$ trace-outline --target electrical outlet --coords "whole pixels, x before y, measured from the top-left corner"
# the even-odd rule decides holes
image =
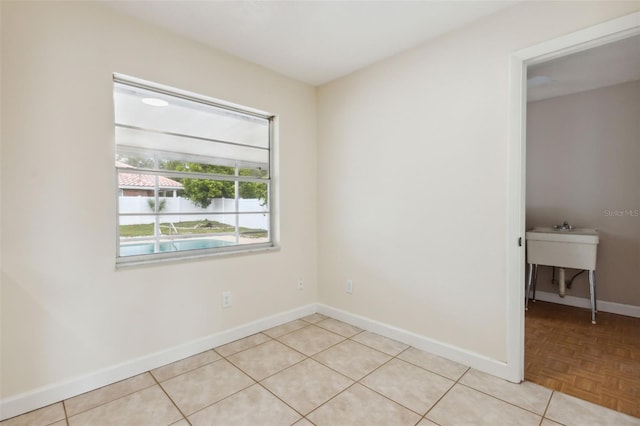
[[[302,279],[300,278],[298,281],[297,286],[298,290],[302,290],[304,288],[304,284]]]
[[[230,308],[232,305],[232,293],[229,291],[224,291],[222,294],[222,308]]]
[[[347,280],[346,283],[346,293],[351,294],[353,293],[353,281],[351,280]]]

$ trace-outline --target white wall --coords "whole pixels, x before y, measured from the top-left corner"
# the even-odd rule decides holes
[[[527,229],[537,226],[550,226],[566,220],[573,225],[598,229],[600,238],[597,266],[597,299],[640,307],[640,289],[637,284],[640,271],[640,180],[640,80],[581,93],[528,103],[527,115]],[[567,290],[568,296],[589,297],[588,280],[585,273],[574,280],[572,288]],[[537,290],[557,292],[557,287],[551,285],[551,268],[540,268]]]
[[[507,285],[520,285],[524,282],[506,283],[507,255],[507,186],[509,102],[509,55],[518,50],[640,9],[640,3],[531,2],[517,5],[487,19],[321,87],[318,93],[319,229],[319,290],[322,303],[394,326],[493,360],[507,360]],[[354,280],[353,295],[345,294],[345,279]]]
[[[2,248],[1,395],[3,399],[57,384],[253,321],[317,301],[315,90],[311,87],[88,2],[2,2]],[[274,179],[282,183],[275,209],[280,215],[281,251],[115,270],[116,216],[112,79],[114,71],[277,114],[279,118],[279,159]],[[234,308],[222,310],[219,305],[222,290],[233,291]],[[299,276],[305,280],[304,292],[295,287]]]

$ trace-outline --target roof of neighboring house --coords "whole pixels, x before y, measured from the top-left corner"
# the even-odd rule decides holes
[[[121,173],[118,174],[119,180],[119,188],[130,188],[153,189],[155,186],[155,175],[151,175],[135,173]],[[161,189],[179,189],[183,188],[182,184],[176,181],[163,176],[158,176],[158,187]],[[124,163],[116,161],[116,167],[135,169],[137,168]]]

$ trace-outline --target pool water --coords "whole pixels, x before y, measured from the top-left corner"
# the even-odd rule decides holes
[[[187,250],[201,249],[221,247],[230,245],[234,245],[234,243],[220,240],[210,239],[194,239],[190,240],[181,240],[161,242],[160,245],[160,252],[182,251]],[[128,256],[150,254],[154,254],[154,243],[137,243],[135,244],[124,244],[120,246],[120,257]]]

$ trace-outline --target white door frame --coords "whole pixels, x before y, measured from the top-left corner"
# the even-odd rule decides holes
[[[507,277],[507,379],[516,383],[524,380],[524,334],[525,260],[524,255],[525,251],[526,169],[526,94],[527,66],[557,58],[640,34],[640,11],[517,51],[510,57],[510,99],[508,172]],[[520,238],[523,246],[517,245]]]

